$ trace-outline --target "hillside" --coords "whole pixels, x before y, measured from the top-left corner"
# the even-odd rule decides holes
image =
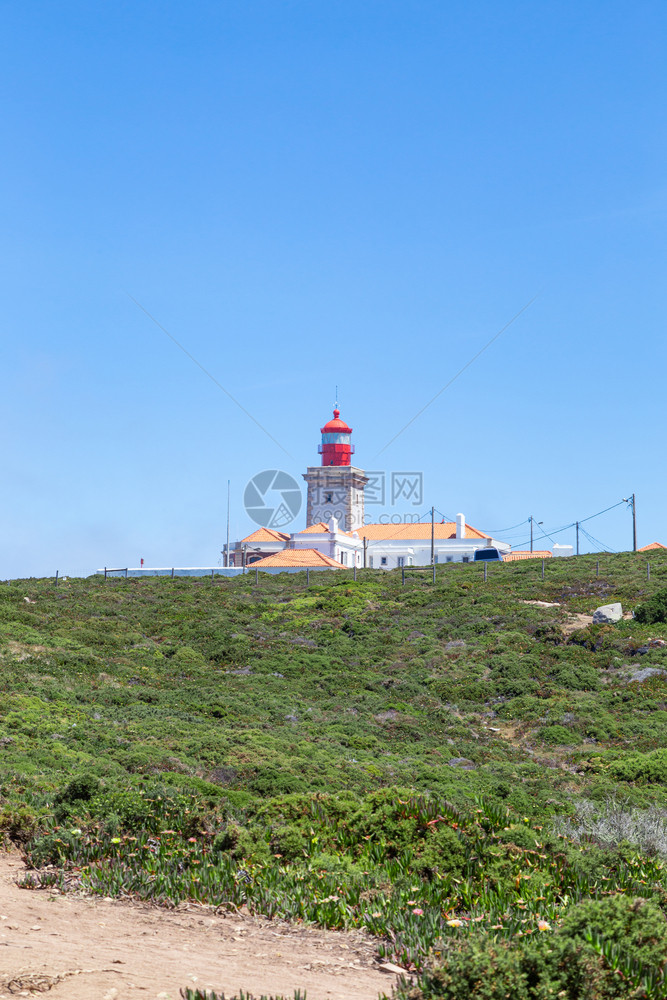
[[[192,899],[337,927],[363,927],[376,937],[379,954],[409,970],[425,969],[417,996],[456,996],[432,978],[439,950],[461,946],[462,932],[499,943],[545,924],[556,929],[579,900],[606,900],[612,890],[647,899],[656,912],[667,897],[661,854],[667,850],[664,822],[649,807],[667,805],[667,645],[667,626],[626,621],[593,627],[587,618],[599,604],[619,599],[628,611],[667,583],[667,558],[653,555],[648,582],[645,557],[621,554],[589,557],[547,561],[544,582],[539,561],[490,566],[486,584],[479,565],[438,566],[435,586],[429,573],[400,574],[360,573],[356,582],[346,573],[291,576],[227,580],[113,579],[11,581],[0,588],[0,817],[6,837],[23,845],[38,882],[173,903]],[[621,975],[638,984],[650,966],[622,966]],[[637,996],[662,996],[649,982]]]

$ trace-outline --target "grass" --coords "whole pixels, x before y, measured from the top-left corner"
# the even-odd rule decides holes
[[[409,969],[424,970],[451,941],[483,935],[506,942],[556,926],[576,903],[622,893],[666,907],[664,815],[667,807],[667,649],[650,640],[667,639],[667,625],[632,620],[562,632],[570,617],[617,599],[630,610],[665,586],[667,558],[654,555],[648,582],[645,558],[624,554],[593,557],[549,561],[542,582],[540,562],[492,565],[485,584],[479,565],[438,566],[435,586],[427,576],[375,572],[320,574],[306,587],[305,575],[253,579],[110,579],[13,581],[0,585],[0,829],[22,846],[35,870],[28,879],[174,905],[185,899],[337,927],[364,927],[377,938],[379,954]],[[523,602],[538,600],[560,604],[550,609]]]

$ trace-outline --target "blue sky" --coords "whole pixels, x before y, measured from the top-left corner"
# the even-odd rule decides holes
[[[242,507],[244,485],[260,469],[282,468],[296,476],[318,460],[319,427],[329,418],[337,383],[342,414],[353,426],[357,462],[362,468],[424,472],[424,502],[484,529],[515,525],[532,514],[549,530],[595,512],[636,491],[640,544],[666,540],[662,381],[665,359],[667,7],[659,2],[520,3],[368,0],[272,0],[88,2],[0,3],[2,313],[0,423],[2,456],[0,577],[87,573],[102,565],[216,565],[224,541],[227,479],[231,479],[233,538],[253,528]],[[623,505],[586,527],[613,550],[631,546],[631,515]],[[533,303],[478,360],[380,455],[381,448],[536,294]],[[286,449],[285,455],[128,297],[136,298]],[[525,526],[507,537],[525,540]]]

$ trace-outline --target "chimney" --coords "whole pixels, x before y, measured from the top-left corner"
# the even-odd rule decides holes
[[[335,534],[338,529],[338,520],[334,517],[330,517],[328,524],[328,529],[330,533]]]
[[[465,532],[465,515],[461,513],[456,514],[456,539],[463,539],[466,537]]]

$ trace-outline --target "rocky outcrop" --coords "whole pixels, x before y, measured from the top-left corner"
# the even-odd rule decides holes
[[[620,602],[610,604],[598,607],[593,614],[593,624],[599,624],[612,623],[621,620],[622,616],[622,606]]]

